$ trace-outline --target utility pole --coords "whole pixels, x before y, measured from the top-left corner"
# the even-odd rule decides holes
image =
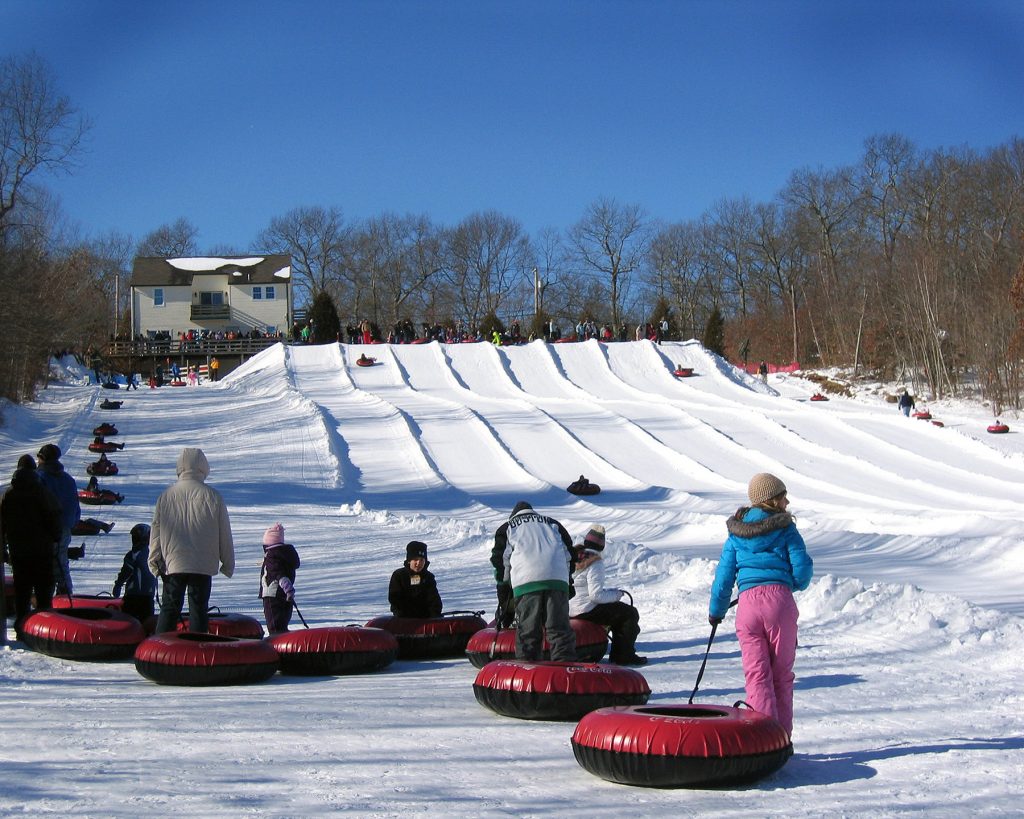
[[[535,318],[541,314],[541,299],[542,293],[539,276],[539,271],[537,267],[533,267],[534,282]]]

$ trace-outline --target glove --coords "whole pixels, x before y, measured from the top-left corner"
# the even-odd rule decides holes
[[[115,585],[112,590],[112,595],[115,599],[116,598],[120,597],[121,588],[119,586]]]
[[[724,618],[719,616],[709,615],[708,621],[711,626],[716,626],[722,623]]]
[[[292,581],[287,577],[281,577],[278,582],[280,590],[285,594],[286,599],[290,602],[294,600],[294,587]]]

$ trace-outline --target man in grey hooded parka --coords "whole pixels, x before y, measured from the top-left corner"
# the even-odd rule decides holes
[[[200,448],[184,448],[177,460],[177,482],[164,491],[157,500],[151,525],[149,566],[153,574],[160,577],[163,585],[156,634],[175,630],[187,590],[189,603],[189,631],[207,633],[209,625],[208,611],[213,575],[219,572],[230,578],[234,570],[235,560],[232,536],[227,508],[220,493],[204,483],[209,471],[208,459]]]

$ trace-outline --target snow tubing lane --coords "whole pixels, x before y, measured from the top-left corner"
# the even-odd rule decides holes
[[[416,659],[458,657],[466,653],[467,645],[474,634],[486,628],[486,623],[479,615],[468,614],[424,619],[383,616],[373,619],[366,623],[367,627],[382,629],[392,634],[398,642],[398,658],[403,659]]]
[[[478,672],[473,686],[476,699],[480,704],[501,715],[520,719],[566,721],[575,721],[595,709],[617,705],[636,705],[646,703],[651,692],[646,679],[638,672],[621,666],[557,662],[534,662],[511,660],[498,660],[488,664]]]
[[[691,704],[648,707],[612,707],[593,711],[582,718],[572,737],[572,747],[578,763],[589,772],[609,781],[631,785],[664,788],[687,787],[708,787],[752,782],[780,769],[794,752],[786,730],[775,719],[756,711],[716,705]]]
[[[497,634],[494,627],[489,627],[476,632],[470,639],[466,648],[466,654],[472,664],[477,668],[482,668],[493,660],[515,659],[515,638],[516,630],[512,628],[500,630]],[[576,638],[576,656],[578,662],[596,662],[603,658],[608,646],[608,633],[602,626],[586,620],[575,618],[569,618]],[[550,659],[550,646],[545,638],[542,650],[544,659]]]
[[[266,641],[192,632],[169,632],[146,638],[135,651],[135,665],[138,672],[151,681],[164,685],[195,686],[239,685],[266,681],[278,671],[279,657],[275,649]]]
[[[994,434],[999,434],[1008,433],[1009,429],[1008,425],[1002,424],[994,424],[987,427],[987,432]]]
[[[88,595],[74,594],[70,596],[66,595],[54,596],[52,600],[52,608],[56,610],[87,609],[110,609],[119,611],[123,610],[123,599],[107,595]]]
[[[280,656],[280,669],[282,674],[304,676],[322,676],[355,674],[380,670],[391,664],[399,652],[399,644],[393,635],[383,629],[354,626],[320,627],[274,635],[267,639]]]
[[[29,616],[22,625],[20,636],[23,642],[34,651],[63,659],[90,661],[114,660],[130,657],[145,637],[141,624],[135,618],[114,609],[98,608],[78,608],[37,612]]]

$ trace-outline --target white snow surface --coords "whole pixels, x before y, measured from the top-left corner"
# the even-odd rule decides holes
[[[183,257],[167,259],[168,263],[180,269],[194,272],[215,270],[227,264],[231,264],[244,267],[258,264],[263,261],[265,257],[232,258],[214,257]]]
[[[296,599],[308,625],[360,624],[387,611],[386,586],[410,539],[425,540],[447,610],[494,610],[490,556],[493,532],[520,498],[561,520],[577,538],[595,521],[606,525],[608,582],[630,591],[640,611],[652,705],[687,702],[708,643],[708,591],[730,513],[741,505],[750,475],[769,470],[784,480],[815,567],[815,579],[796,599],[801,610],[792,759],[776,774],[751,786],[706,790],[662,790],[615,785],[591,775],[576,763],[569,743],[575,724],[509,720],[479,706],[471,688],[477,671],[467,660],[399,661],[375,674],[305,678],[280,676],[254,686],[203,688],[160,687],[139,676],[132,662],[83,663],[53,659],[14,643],[0,652],[1,814],[256,816],[784,816],[1019,815],[1024,779],[1021,658],[1024,654],[1024,438],[1009,417],[1010,434],[989,435],[990,414],[964,403],[929,406],[944,426],[902,417],[877,389],[810,403],[817,386],[793,375],[774,375],[766,387],[691,343],[589,343],[498,348],[485,344],[273,346],[216,384],[125,393],[100,389],[68,366],[31,406],[5,408],[1,437],[6,464],[50,441],[60,444],[67,467],[83,485],[92,427],[113,420],[126,447],[113,455],[122,472],[100,483],[127,496],[118,507],[82,507],[85,514],[117,522],[111,534],[87,539],[87,558],[72,564],[78,593],[109,591],[137,522],[148,521],[156,498],[173,480],[181,447],[203,447],[230,510],[238,558],[235,577],[214,579],[212,604],[262,618],[257,595],[263,529],[279,520],[301,555]],[[719,629],[696,702],[731,704],[745,695],[732,615]],[[600,495],[579,499],[563,489],[582,473],[604,488]],[[125,400],[117,412],[98,408],[104,397]],[[380,361],[369,369],[353,364],[364,351]],[[694,367],[694,378],[673,378],[675,365]]]

